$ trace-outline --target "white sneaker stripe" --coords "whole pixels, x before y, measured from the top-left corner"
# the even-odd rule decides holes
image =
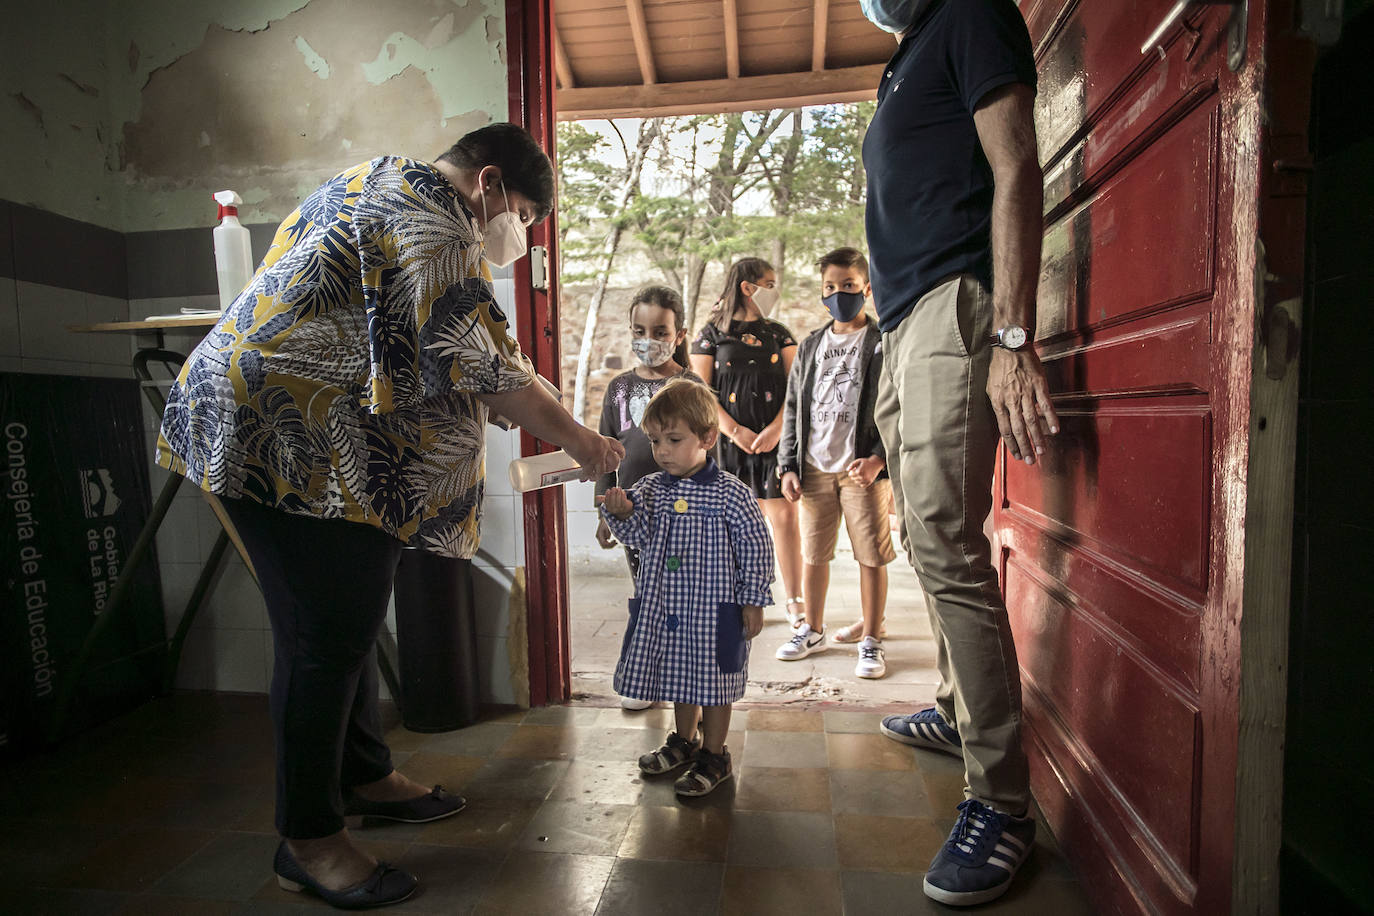
[[[1017,848],[1018,854],[1026,849],[1028,845],[1010,833],[1004,832],[1001,839],[1004,842],[1012,843]]]

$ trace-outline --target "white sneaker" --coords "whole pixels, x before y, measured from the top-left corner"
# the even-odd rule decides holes
[[[858,678],[875,679],[882,678],[886,672],[884,653],[880,642],[872,637],[865,637],[861,643],[859,649],[859,659],[856,665],[855,674]]]
[[[648,701],[627,697],[622,697],[620,701],[621,708],[634,711],[644,710],[650,708],[654,705],[652,701]]]
[[[809,625],[803,622],[794,632],[793,636],[777,650],[776,657],[781,660],[793,661],[802,659],[811,654],[822,651],[827,648],[823,632],[819,633],[812,630]]]

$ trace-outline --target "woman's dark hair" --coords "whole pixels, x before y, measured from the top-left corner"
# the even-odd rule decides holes
[[[489,164],[501,168],[503,182],[507,188],[523,195],[535,205],[537,223],[546,218],[553,206],[555,190],[552,164],[535,140],[525,129],[502,121],[468,133],[438,157],[438,161],[447,162],[465,171],[478,171]]]
[[[741,259],[733,263],[727,272],[724,289],[720,297],[714,305],[709,318],[709,323],[715,324],[719,330],[726,331],[736,311],[742,307],[745,298],[740,288],[741,281],[757,285],[766,273],[773,271],[773,267],[763,259],[750,257]]]
[[[630,315],[637,306],[645,304],[669,310],[674,314],[677,328],[684,331],[686,316],[682,299],[678,292],[668,287],[657,285],[648,285],[640,288],[633,295],[629,308]],[[686,368],[688,364],[688,351],[686,335],[673,351],[673,360],[680,366]]]

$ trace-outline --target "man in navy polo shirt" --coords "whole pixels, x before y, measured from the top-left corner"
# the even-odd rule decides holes
[[[1035,824],[1027,815],[1030,797],[1026,759],[1020,743],[1021,695],[1015,646],[983,527],[991,508],[991,483],[999,436],[1014,459],[1033,464],[1059,425],[1033,344],[1042,219],[1042,186],[1032,114],[1036,75],[1028,29],[1012,0],[861,0],[866,17],[897,36],[899,46],[880,81],[877,109],[862,148],[868,183],[866,224],[871,276],[886,362],[874,417],[885,444],[903,541],[927,597],[941,678],[934,707],[882,720],[882,732],[903,743],[963,757],[967,794],[955,826],[925,875],[924,893],[938,901],[959,906],[986,902],[1004,893],[1033,845]]]

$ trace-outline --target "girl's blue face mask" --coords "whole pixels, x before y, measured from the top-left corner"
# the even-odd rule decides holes
[[[828,296],[823,297],[821,301],[828,311],[838,322],[850,322],[859,315],[863,308],[866,299],[865,294],[841,291],[837,291]]]
[[[892,33],[900,33],[908,30],[931,0],[861,0],[861,9],[865,16],[879,28]]]

